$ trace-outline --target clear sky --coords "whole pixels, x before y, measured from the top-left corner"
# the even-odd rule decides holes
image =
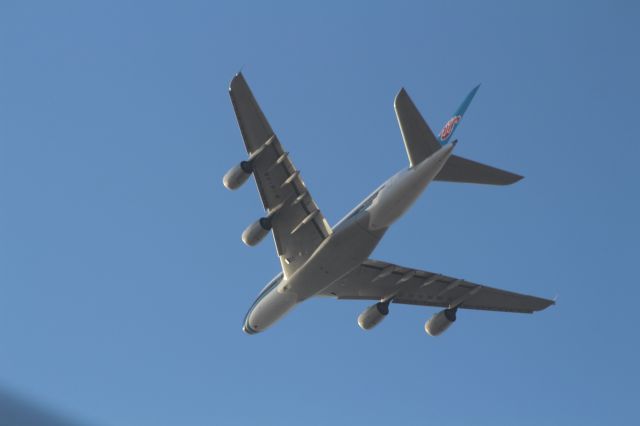
[[[5,0],[0,3],[0,387],[97,425],[389,424],[508,425],[633,423],[639,399],[638,267],[640,230],[638,120],[640,91],[639,8],[636,1],[432,2],[273,2],[143,1],[67,2]],[[391,103],[396,92],[404,85],[433,128],[439,129],[473,86],[483,84],[457,132],[458,154],[523,174],[526,179],[510,188],[435,183],[388,234],[372,257],[544,297],[560,296],[557,305],[534,316],[461,310],[455,325],[438,339],[426,335],[422,325],[437,309],[392,305],[388,319],[370,333],[360,330],[355,321],[367,302],[310,300],[262,335],[248,336],[241,331],[243,317],[259,291],[280,269],[270,238],[252,250],[240,241],[240,232],[263,212],[253,183],[232,194],[222,187],[221,176],[246,155],[227,92],[229,80],[241,68],[264,111],[328,220],[333,224],[379,184],[408,163]]]

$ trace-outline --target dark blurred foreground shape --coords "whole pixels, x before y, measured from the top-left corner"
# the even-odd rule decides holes
[[[10,392],[4,389],[0,389],[0,426],[82,426],[86,426],[86,423],[81,423],[70,419],[28,399]]]

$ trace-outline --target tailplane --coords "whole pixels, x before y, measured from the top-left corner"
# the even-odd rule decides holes
[[[478,84],[468,95],[453,115],[445,124],[436,137],[403,87],[397,95],[394,102],[394,107],[411,167],[418,164],[450,141],[455,130],[480,86]],[[452,155],[434,180],[453,182],[501,185],[506,185],[514,183],[520,180],[522,176],[458,156]]]
[[[461,183],[468,183],[498,185],[509,185],[521,180],[523,176],[474,161],[459,156],[451,155],[442,169],[434,179],[436,181],[443,181]]]

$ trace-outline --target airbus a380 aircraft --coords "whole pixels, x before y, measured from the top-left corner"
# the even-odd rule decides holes
[[[409,209],[432,180],[507,185],[520,180],[521,176],[472,161],[452,154],[456,141],[451,137],[479,87],[474,88],[438,135],[434,135],[404,89],[396,95],[394,106],[409,159],[409,167],[391,177],[333,227],[329,226],[307,189],[301,177],[264,116],[241,72],[230,82],[230,96],[249,157],[228,171],[222,181],[231,190],[238,189],[253,173],[266,212],[265,216],[249,226],[242,234],[242,241],[253,247],[272,230],[282,270],[260,293],[245,317],[243,329],[248,334],[258,333],[271,326],[297,304],[313,296],[327,296],[339,299],[363,299],[377,301],[358,316],[358,323],[363,330],[371,329],[387,316],[390,303],[432,306],[445,308],[425,322],[425,331],[434,337],[445,331],[456,319],[458,308],[527,313],[542,310],[553,304],[551,300],[506,291],[435,273],[405,267],[370,259],[370,255],[389,227]]]

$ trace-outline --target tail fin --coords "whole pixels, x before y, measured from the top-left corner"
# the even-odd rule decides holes
[[[453,155],[448,160],[443,168],[434,180],[464,183],[473,183],[499,185],[508,185],[516,182],[522,179],[522,176],[490,166],[460,157]],[[440,144],[444,145],[448,143],[472,100],[479,89],[480,85],[478,85],[469,93],[463,102],[454,114],[452,118],[448,120],[441,131],[438,136]]]
[[[416,165],[436,151],[443,145],[448,143],[472,100],[479,88],[479,84],[468,95],[452,117],[436,137],[404,89],[397,94],[394,103],[396,114],[411,166]],[[453,182],[501,185],[506,185],[514,183],[520,180],[522,176],[486,165],[454,155],[452,155],[434,180]]]
[[[439,142],[442,146],[443,145],[447,144],[451,138],[457,126],[461,120],[473,98],[479,89],[480,85],[478,85],[469,93],[463,102],[451,118],[445,124],[438,136]]]
[[[403,87],[397,95],[394,102],[394,107],[411,166],[419,163],[448,142],[478,89],[479,89],[479,84],[467,96],[452,118],[447,122],[437,137],[434,134]]]

